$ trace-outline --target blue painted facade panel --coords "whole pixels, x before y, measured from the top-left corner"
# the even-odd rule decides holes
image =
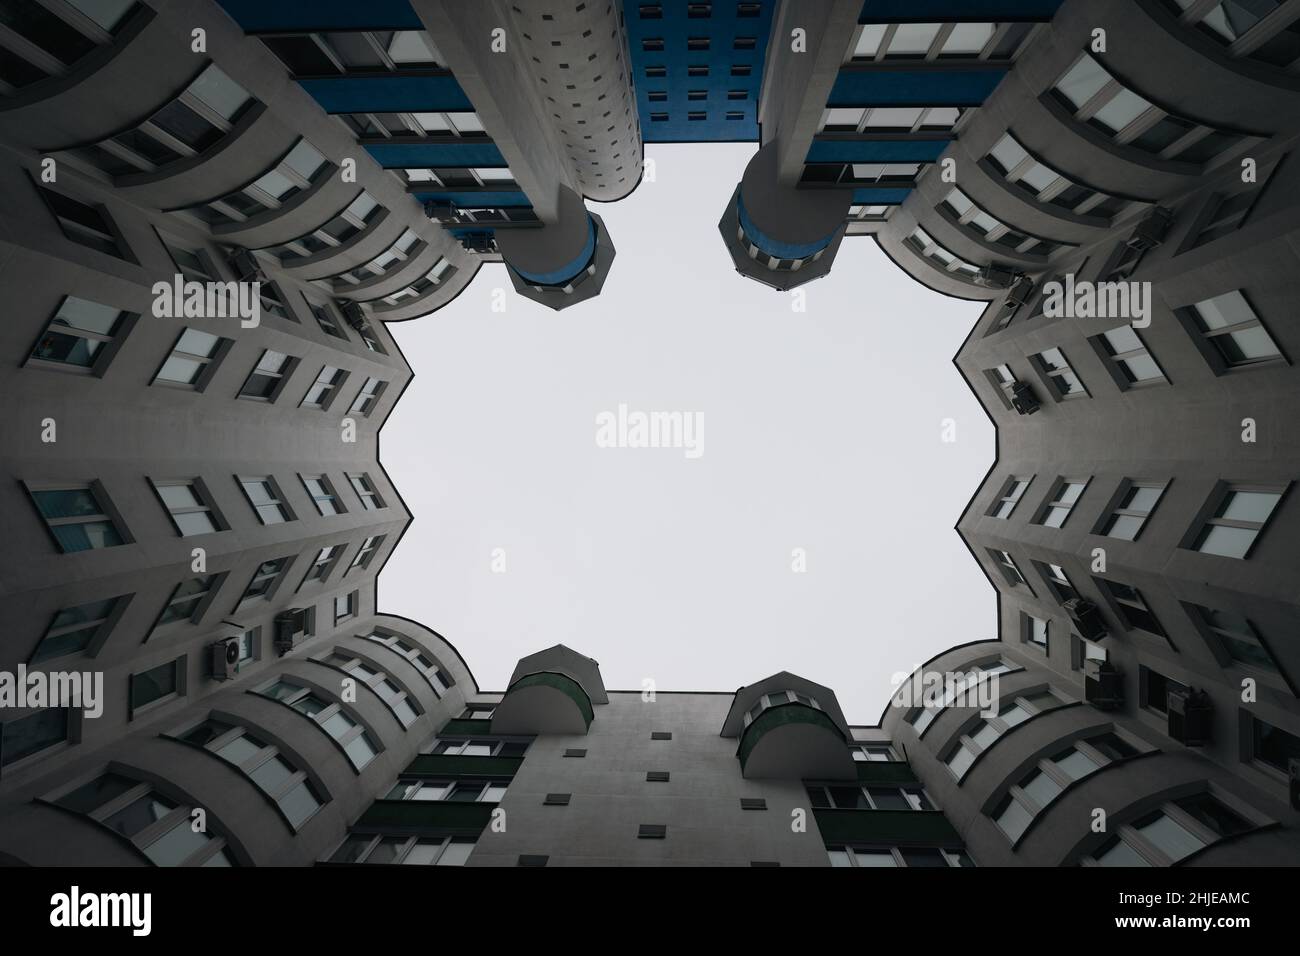
[[[951,140],[817,140],[812,143],[805,163],[906,162],[932,162],[939,159]]]
[[[739,16],[739,4],[732,2],[713,3],[709,17],[689,17],[687,3],[671,0],[656,5],[624,0],[623,7],[643,142],[695,142],[758,141],[757,109],[768,40],[777,0],[759,0],[757,17]],[[708,39],[708,49],[691,50],[690,38]],[[661,15],[656,18],[642,18],[642,7],[657,7]],[[736,49],[738,38],[753,38],[753,49]],[[690,76],[690,67],[707,67],[707,76]],[[748,67],[748,76],[731,75],[734,67]],[[646,70],[663,68],[664,76],[651,76]],[[662,43],[662,49],[646,49],[656,41]],[[691,113],[703,114],[703,119],[689,119]],[[664,98],[651,101],[652,92]],[[703,94],[692,100],[690,93]]]
[[[911,187],[903,188],[876,189],[864,188],[858,188],[854,190],[853,199],[854,204],[873,205],[892,205],[901,204],[913,191]]]
[[[364,147],[380,165],[386,168],[471,167],[506,167],[507,163],[496,145],[490,142],[467,142],[456,140],[445,143],[396,142],[368,145]]]
[[[413,193],[414,198],[422,203],[428,201],[450,201],[463,208],[492,207],[513,208],[528,207],[532,205],[522,191],[475,191],[432,190]]]
[[[430,76],[379,75],[375,76],[351,76],[300,80],[300,84],[322,107],[327,113],[470,111],[474,108],[455,78],[449,75]]]
[[[915,70],[901,71],[842,69],[838,75],[827,103],[828,107],[903,106],[910,105],[949,106],[977,106],[983,103],[1009,70],[1004,66],[985,66],[976,68],[956,70]]]
[[[293,31],[300,32],[363,30],[423,30],[424,25],[407,0],[309,0],[217,0],[227,13],[247,32]]]
[[[865,0],[858,23],[907,22],[966,22],[1024,20],[1050,20],[1064,0]]]

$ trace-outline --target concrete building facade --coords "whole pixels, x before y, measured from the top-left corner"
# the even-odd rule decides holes
[[[11,311],[0,337],[7,548],[0,564],[0,672],[102,678],[101,715],[29,701],[0,679],[0,860],[11,863],[210,865],[1239,865],[1300,860],[1297,550],[1297,232],[1298,0],[1245,7],[1199,0],[1047,0],[682,4],[342,3],[41,0],[0,29],[0,283]],[[587,203],[619,200],[639,182],[644,142],[752,140],[759,148],[724,213],[720,232],[742,274],[786,290],[828,272],[846,237],[871,235],[900,267],[936,292],[988,302],[955,363],[998,429],[998,458],[956,528],[999,593],[998,639],[961,645],[925,665],[923,674],[964,675],[934,699],[897,696],[876,726],[850,725],[829,689],[784,672],[724,694],[605,690],[596,662],[559,644],[522,660],[503,693],[480,692],[463,658],[435,631],[380,613],[375,581],[411,517],[380,463],[380,428],[413,374],[384,323],[428,315],[462,291],[482,262],[503,260],[519,293],[558,309],[596,296],[615,258],[612,239]],[[969,689],[994,692],[991,706],[970,705]]]

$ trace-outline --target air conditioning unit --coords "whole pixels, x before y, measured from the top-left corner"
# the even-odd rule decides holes
[[[1118,709],[1123,703],[1122,673],[1109,661],[1087,660],[1084,667],[1084,680],[1085,700],[1099,710],[1110,711]]]
[[[1003,312],[1014,312],[1026,304],[1032,296],[1035,290],[1035,283],[1029,276],[1023,273],[1017,273],[1009,289],[1008,295],[1003,305]]]
[[[466,233],[461,238],[462,246],[469,251],[481,254],[491,254],[497,251],[494,234],[484,232]]]
[[[1211,738],[1213,705],[1207,693],[1193,688],[1170,690],[1167,695],[1167,731],[1169,736],[1188,746],[1202,746]]]
[[[1129,247],[1137,250],[1146,251],[1157,247],[1163,242],[1173,222],[1173,217],[1170,211],[1162,207],[1157,207],[1138,224],[1133,233],[1127,241]]]
[[[261,281],[266,281],[265,273],[255,256],[247,250],[236,250],[230,255],[228,262],[238,281],[242,282]]]
[[[341,303],[340,310],[347,323],[355,329],[362,330],[367,329],[367,320],[363,309],[358,303],[349,301]]]
[[[446,200],[429,200],[424,203],[424,211],[427,217],[437,222],[450,222],[456,219],[458,211],[457,205],[453,202]]]
[[[1017,413],[1023,415],[1030,415],[1038,411],[1041,406],[1031,386],[1025,382],[1017,381],[1011,385],[1011,405]]]
[[[1290,802],[1293,809],[1300,810],[1300,760],[1296,759],[1289,759],[1289,782]]]
[[[241,639],[237,637],[229,637],[210,645],[211,661],[211,675],[212,679],[221,681],[233,679],[237,674],[241,650]]]
[[[974,277],[975,283],[984,287],[998,289],[1008,288],[1016,279],[1017,273],[1005,267],[992,265],[985,265]]]
[[[1098,607],[1089,600],[1081,598],[1074,598],[1064,602],[1063,607],[1073,622],[1080,636],[1092,642],[1098,642],[1109,634],[1108,629]]]
[[[296,608],[283,611],[276,615],[274,619],[275,631],[274,646],[277,653],[282,655],[291,651],[302,636],[306,634],[309,610],[304,608]]]

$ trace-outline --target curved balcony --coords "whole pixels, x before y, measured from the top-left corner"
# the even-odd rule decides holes
[[[591,698],[579,683],[566,675],[554,672],[536,672],[520,677],[512,683],[496,707],[491,720],[492,734],[523,735],[556,734],[586,734],[594,715]]]
[[[844,735],[833,719],[822,710],[798,701],[768,708],[750,722],[741,735],[737,754],[744,778],[821,779],[856,779],[857,770]]]

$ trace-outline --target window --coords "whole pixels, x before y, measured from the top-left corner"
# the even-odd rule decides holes
[[[426,653],[410,641],[398,635],[381,631],[373,631],[364,635],[365,639],[389,648],[404,658],[422,674],[433,690],[436,697],[440,698],[456,683],[441,667],[437,660]]]
[[[326,365],[322,369],[314,382],[309,388],[302,402],[300,407],[327,410],[339,392],[340,388],[348,377],[348,373],[338,368]]]
[[[338,704],[325,700],[309,688],[286,679],[280,679],[256,691],[260,695],[280,702],[294,709],[314,722],[340,746],[358,773],[377,755],[378,749],[364,727]]]
[[[323,226],[306,235],[267,249],[282,261],[308,257],[339,246],[361,233],[371,225],[379,221],[381,207],[368,193],[362,192],[343,210]]]
[[[938,809],[920,786],[889,786],[834,784],[811,784],[805,786],[812,807],[818,809],[881,810],[900,810],[933,811]]]
[[[1185,248],[1193,249],[1215,240],[1231,234],[1241,228],[1261,194],[1261,190],[1257,186],[1229,194],[1219,194],[1212,197],[1201,217],[1194,235]]]
[[[1235,613],[1193,604],[1184,605],[1223,667],[1234,666],[1258,670],[1285,677],[1290,685],[1290,680],[1287,675],[1283,675],[1274,655],[1254,625],[1245,617]]]
[[[309,303],[309,308],[322,330],[331,336],[346,341],[348,338],[340,322],[336,320],[329,306]]]
[[[898,759],[891,746],[884,744],[877,745],[864,744],[860,745],[854,745],[850,748],[853,759],[858,762],[897,762]]]
[[[959,697],[975,692],[982,683],[1001,674],[1009,673],[1016,669],[999,660],[994,660],[975,665],[972,670],[955,679],[939,701],[914,708],[907,716],[907,720],[919,735],[923,734],[940,714],[955,703]]]
[[[496,704],[488,703],[473,703],[467,705],[461,715],[461,719],[486,720],[490,719],[493,715],[496,708]]]
[[[917,133],[951,131],[967,111],[962,107],[940,106],[930,107],[918,106],[914,107],[881,107],[827,108],[822,115],[820,132],[862,133],[896,132],[903,133]]]
[[[943,206],[957,224],[978,240],[1012,250],[1021,255],[1050,255],[1067,244],[1042,239],[1002,222],[977,204],[961,189],[952,188],[943,201]]]
[[[283,573],[287,568],[290,558],[285,557],[262,562],[255,571],[250,581],[238,602],[237,607],[247,601],[257,598],[270,598]]]
[[[203,153],[221,141],[254,103],[252,97],[219,68],[210,64],[178,95],[164,104],[151,115],[131,128],[91,146],[70,150],[71,154],[114,177],[152,171]]]
[[[49,708],[0,721],[0,769],[57,746],[70,740],[70,710],[66,708]]]
[[[968,279],[980,273],[979,267],[956,256],[937,244],[924,230],[918,227],[904,240],[907,245],[944,271],[963,274]]]
[[[1012,478],[1006,480],[998,498],[988,513],[989,516],[1001,519],[1009,518],[1030,483],[1031,479]]]
[[[51,800],[56,805],[66,810],[87,816],[129,840],[157,866],[232,866],[233,862],[221,836],[219,823],[208,813],[208,827],[198,833],[191,828],[193,807],[163,794],[149,786],[115,773],[106,773]]]
[[[31,655],[30,663],[34,664],[67,655],[86,651],[93,654],[103,645],[131,597],[124,595],[59,610]]]
[[[1045,653],[1049,653],[1049,626],[1046,620],[1021,612],[1022,641],[1035,645]]]
[[[268,349],[263,351],[261,358],[240,390],[238,397],[272,402],[276,400],[298,360],[278,351]]]
[[[210,504],[205,490],[198,479],[184,480],[150,480],[155,492],[170,516],[177,533],[181,536],[201,535],[226,530],[227,526]]]
[[[174,739],[200,748],[229,763],[246,776],[277,805],[290,825],[295,831],[320,808],[323,802],[317,789],[305,772],[299,770],[289,758],[242,727],[210,719],[186,731],[169,735]]]
[[[93,206],[74,199],[45,187],[40,187],[41,195],[57,222],[65,237],[71,241],[129,262],[133,261],[121,240],[115,226],[101,207]]]
[[[323,516],[330,516],[345,513],[346,510],[340,502],[332,484],[326,476],[322,475],[315,476],[300,476],[306,491],[313,501],[318,512]]]
[[[1081,861],[1085,865],[1114,866],[1168,866],[1176,864],[1222,839],[1255,829],[1256,824],[1212,793],[1206,792],[1172,801],[1123,825],[1090,856]]]
[[[243,223],[258,216],[278,209],[293,196],[309,188],[328,165],[324,157],[304,139],[299,139],[293,148],[275,165],[249,184],[229,194],[194,207],[189,210],[209,224]]]
[[[820,710],[820,706],[816,700],[804,694],[793,691],[778,691],[760,696],[749,709],[744,716],[744,723],[746,727],[764,711],[771,708],[793,703],[802,705]]]
[[[1142,753],[1137,746],[1115,732],[1107,732],[1075,743],[1047,759],[1042,760],[1016,783],[996,806],[991,816],[1013,845],[1017,843],[1038,815],[1042,813],[1067,789],[1080,780],[1105,767]]]
[[[384,508],[385,504],[375,489],[369,476],[364,474],[348,474],[347,477],[362,504],[364,510],[376,510]]]
[[[1106,363],[1121,390],[1143,385],[1168,383],[1157,363],[1131,325],[1124,325],[1088,339]]]
[[[1021,586],[1028,588],[1028,584],[1014,559],[1008,552],[995,549],[988,549],[989,554],[1002,573],[1007,583],[1012,587]]]
[[[1167,5],[1180,17],[1183,24],[1220,43],[1229,57],[1248,58],[1271,66],[1294,69],[1300,58],[1300,26],[1293,14],[1276,12],[1288,5],[1286,0],[1226,0],[1211,4],[1189,0],[1166,0]]]
[[[367,537],[363,542],[348,569],[349,572],[356,568],[366,569],[383,543],[385,535],[376,535]]]
[[[8,39],[0,57],[0,90],[7,94],[52,76],[64,74],[87,54],[112,41],[127,21],[142,8],[133,0],[66,0],[67,11],[60,15],[38,4],[6,4],[4,19],[6,27],[16,39]]]
[[[1279,348],[1247,298],[1241,290],[1234,290],[1191,305],[1189,309],[1176,311],[1216,373],[1285,360]]]
[[[1118,499],[1094,533],[1130,541],[1136,540],[1162,497],[1165,484],[1124,479]]]
[[[237,478],[246,498],[263,525],[277,524],[297,519],[291,509],[283,502],[280,490],[274,479],[269,477],[254,477],[252,478]]]
[[[1087,479],[1058,479],[1053,492],[1046,503],[1041,507],[1035,523],[1054,528],[1060,528],[1064,526],[1076,503],[1087,486]]]
[[[1128,630],[1141,630],[1163,637],[1168,636],[1149,607],[1138,589],[1124,583],[1093,577],[1102,593],[1109,597],[1118,615]]]
[[[1056,598],[1062,604],[1079,596],[1062,567],[1051,563],[1034,562],[1037,569],[1047,583],[1052,593]]]
[[[961,781],[979,756],[993,746],[1000,737],[1016,726],[1044,712],[1063,706],[1065,702],[1046,688],[1037,692],[1016,697],[1012,702],[1001,705],[995,716],[977,718],[960,734],[956,743],[952,745],[944,761],[957,780]]]
[[[403,727],[409,728],[419,716],[419,709],[414,705],[414,699],[376,664],[358,657],[347,649],[337,648],[326,657],[318,659],[320,663],[344,671],[372,690],[395,715]],[[408,797],[395,797],[390,795],[387,799],[443,799],[430,796]]]
[[[319,550],[317,555],[309,567],[300,586],[299,590],[308,583],[314,581],[325,581],[333,567],[340,557],[343,551],[343,545],[333,545]]]
[[[528,740],[507,740],[500,738],[443,738],[439,737],[424,752],[435,755],[464,756],[477,757],[481,756],[522,757],[528,746]],[[586,754],[585,750],[574,753]],[[565,756],[572,755],[567,750]]]
[[[1059,348],[1052,348],[1031,356],[1031,362],[1053,396],[1058,401],[1085,396],[1088,394],[1082,382],[1074,372]]]
[[[1131,204],[1130,200],[1102,192],[1074,181],[1034,157],[1012,134],[1007,133],[993,147],[988,156],[988,163],[1009,182],[1031,195],[1037,202],[1056,206],[1076,214],[1112,218],[1127,209]]]
[[[1289,765],[1292,760],[1300,760],[1300,738],[1268,723],[1252,716],[1250,722],[1252,726],[1251,747],[1250,756],[1256,762],[1285,776],[1289,776]]]
[[[1168,698],[1171,693],[1181,693],[1187,690],[1187,685],[1168,677],[1146,666],[1139,667],[1141,700],[1142,706],[1161,715],[1168,715]]]
[[[861,847],[828,845],[827,852],[831,867],[973,867],[973,862],[964,851],[938,848],[865,846]]]
[[[187,387],[201,392],[214,373],[219,360],[229,348],[231,341],[193,328],[187,328],[182,332],[172,350],[155,376],[153,383]]]
[[[350,864],[382,864],[464,866],[475,846],[476,837],[398,836],[351,834],[330,858],[330,862]]]
[[[383,799],[388,800],[475,803],[499,803],[506,793],[509,779],[467,777],[452,779],[439,779],[402,777]]]
[[[210,574],[184,580],[176,585],[154,624],[154,630],[171,623],[181,621],[197,624],[201,619],[224,576],[223,574]]]
[[[368,415],[373,410],[387,383],[381,381],[372,377],[368,377],[365,383],[350,407],[348,412]]]
[[[1266,526],[1282,496],[1284,490],[1229,485],[1215,494],[1219,499],[1211,517],[1207,519],[1191,544],[1191,549],[1204,553],[1239,559],[1247,558],[1257,538]]]
[[[336,627],[345,621],[355,617],[358,609],[358,592],[354,591],[334,597],[334,623]]]
[[[98,375],[103,373],[116,350],[134,322],[136,316],[115,308],[72,296],[66,296],[39,336],[28,358],[32,366],[73,371],[88,371]]]
[[[849,53],[847,60],[882,60],[886,59],[943,60],[955,59],[1008,60],[1012,58],[1033,29],[1033,23],[970,22],[966,23],[870,23],[860,26]]]
[[[184,695],[184,668],[185,658],[181,657],[148,670],[131,675],[129,681],[129,701],[132,720],[142,710],[152,705]]]
[[[1131,146],[1164,159],[1174,159],[1202,165],[1228,149],[1244,142],[1245,136],[1215,129],[1165,111],[1120,82],[1094,57],[1086,53],[1056,83],[1052,91],[1056,98],[1077,121],[1088,124],[1119,144]]]
[[[118,546],[128,542],[115,519],[109,513],[104,504],[106,497],[97,482],[89,485],[66,487],[28,487],[29,494],[61,552],[68,553]]]

